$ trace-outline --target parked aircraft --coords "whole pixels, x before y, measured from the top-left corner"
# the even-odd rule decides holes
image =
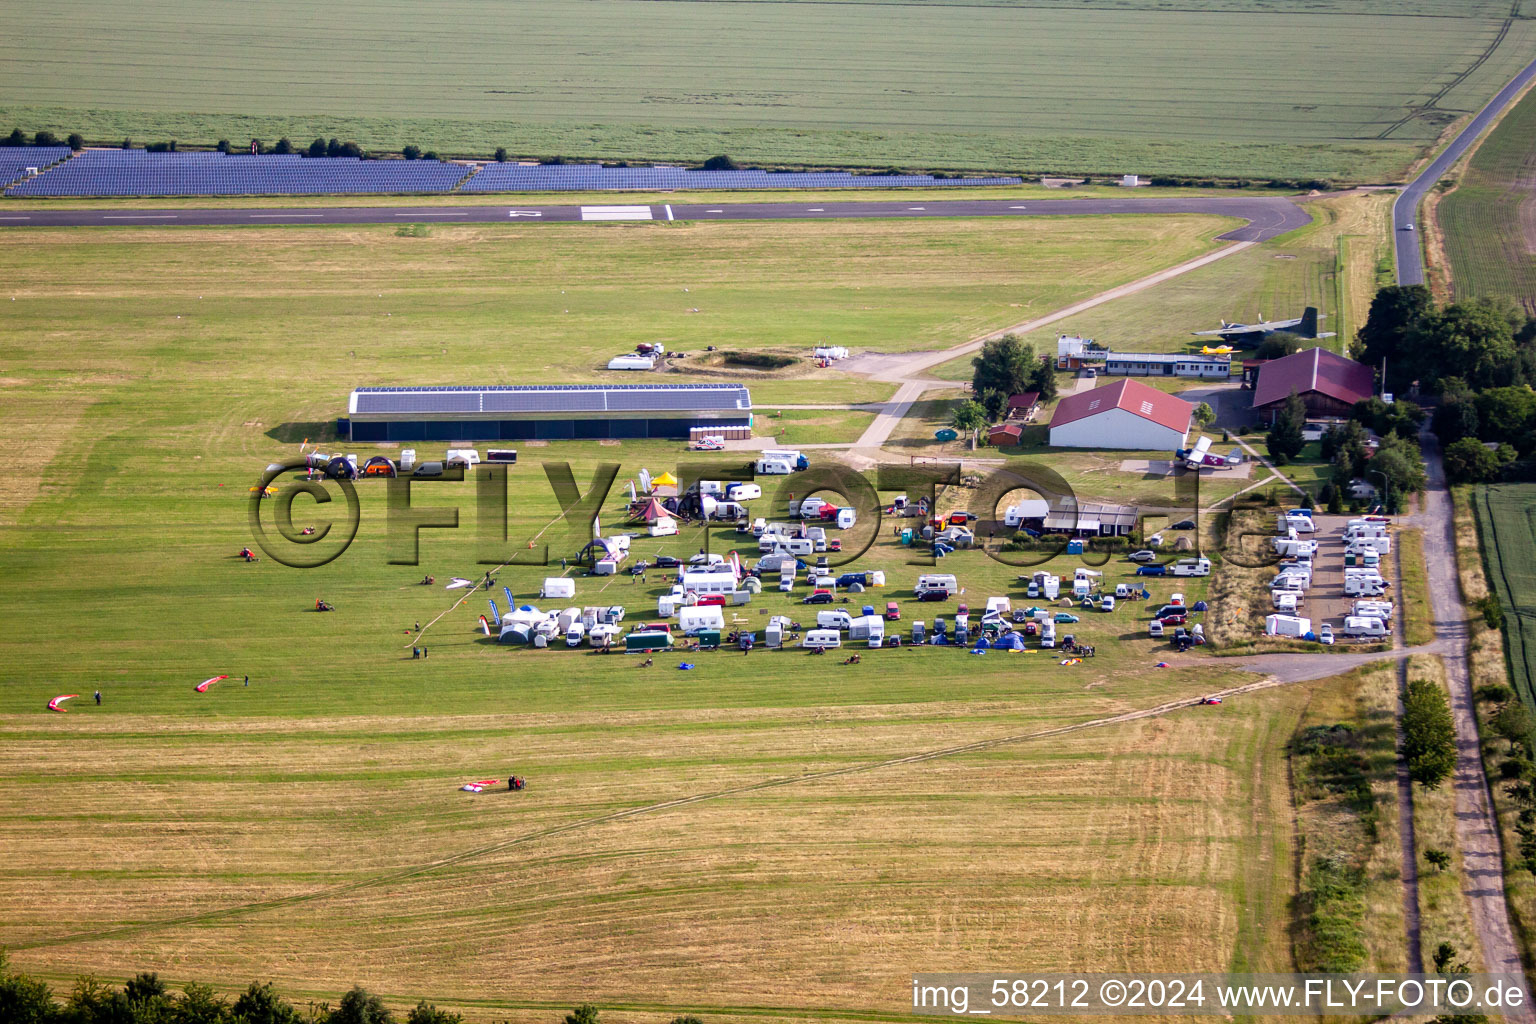
[[[1196,336],[1218,336],[1228,342],[1258,340],[1271,334],[1283,332],[1310,339],[1335,337],[1333,332],[1319,333],[1318,328],[1319,314],[1317,308],[1308,306],[1300,318],[1265,322],[1261,317],[1259,322],[1254,324],[1232,323],[1222,320],[1220,329],[1192,332]]]

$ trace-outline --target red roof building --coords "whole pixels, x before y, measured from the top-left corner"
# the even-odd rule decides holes
[[[1016,446],[1021,443],[1024,426],[1016,423],[1003,423],[990,427],[987,435],[989,443],[993,446]]]
[[[1063,398],[1058,404],[1050,424],[1050,442],[1051,446],[1140,450],[1174,449],[1183,447],[1194,408],[1193,404],[1133,379],[1122,380]]]
[[[1012,419],[1028,420],[1038,409],[1040,396],[1038,392],[1028,392],[1014,395],[1009,398],[1005,418]]]
[[[1347,418],[1354,403],[1370,398],[1374,392],[1374,377],[1369,367],[1322,348],[1311,348],[1265,363],[1259,367],[1255,385],[1253,407],[1264,418],[1272,420],[1293,391],[1303,399],[1309,418]]]

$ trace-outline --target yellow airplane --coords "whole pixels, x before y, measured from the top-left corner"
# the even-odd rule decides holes
[[[1204,346],[1201,350],[1201,354],[1208,355],[1230,355],[1234,350],[1233,346],[1225,345],[1219,346]]]

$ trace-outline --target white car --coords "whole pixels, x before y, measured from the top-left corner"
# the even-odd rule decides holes
[[[1333,645],[1335,641],[1333,630],[1331,624],[1325,622],[1320,625],[1317,636],[1319,642],[1325,645]]]
[[[1131,553],[1127,556],[1130,561],[1141,563],[1150,563],[1157,557],[1155,552],[1149,549],[1143,549]]]

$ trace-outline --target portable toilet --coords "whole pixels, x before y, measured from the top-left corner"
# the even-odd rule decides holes
[[[1073,554],[1082,554],[1084,551],[1084,542],[1080,539],[1073,539],[1068,542],[1066,553],[1070,555]]]
[[[870,573],[870,585],[876,587],[882,587],[886,585],[885,574],[883,571],[877,570]]]
[[[910,528],[902,528],[899,535],[900,543],[904,546],[911,546],[914,541],[914,531]]]

